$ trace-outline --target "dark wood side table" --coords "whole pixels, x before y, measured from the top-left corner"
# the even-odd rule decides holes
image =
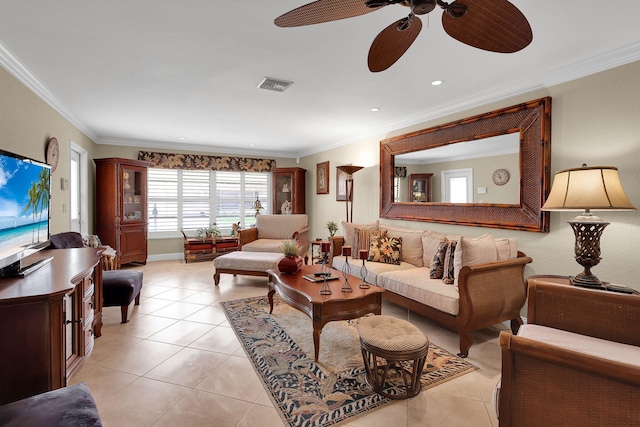
[[[311,246],[311,253],[312,255],[311,260],[311,264],[315,264],[315,260],[319,260],[318,261],[319,264],[322,259],[322,255],[321,248],[322,243],[331,243],[327,240],[314,240],[310,242]],[[318,251],[317,255],[315,254],[314,249],[317,245]]]

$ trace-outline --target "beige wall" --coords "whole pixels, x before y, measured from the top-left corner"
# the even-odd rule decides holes
[[[359,223],[373,221],[379,217],[379,140],[546,96],[552,96],[552,174],[561,169],[578,167],[583,163],[590,165],[610,165],[618,167],[625,190],[636,207],[640,206],[640,127],[640,61],[588,77],[498,102],[424,123],[364,141],[302,158],[301,166],[314,171],[316,163],[330,161],[331,171],[330,195],[315,195],[315,172],[307,182],[307,208],[312,214],[310,219],[312,236],[323,237],[328,235],[325,225],[329,219],[339,223],[346,218],[344,203],[335,201],[335,166],[350,163],[366,167],[354,175],[354,222]],[[420,229],[430,229],[446,232],[479,235],[490,232],[497,237],[513,236],[518,238],[520,249],[535,260],[526,270],[526,275],[541,274],[577,274],[582,269],[574,260],[574,235],[567,221],[576,216],[578,212],[551,212],[550,233],[535,233],[407,221],[384,221],[391,224]],[[602,261],[592,271],[603,280],[640,288],[640,283],[635,281],[635,265],[640,259],[640,212],[610,212],[598,212],[601,217],[610,223],[601,239]]]
[[[44,162],[46,145],[50,137],[56,137],[59,143],[60,155],[58,166],[52,175],[51,186],[51,232],[56,233],[68,230],[70,226],[69,203],[69,190],[61,190],[61,178],[69,179],[70,167],[70,145],[71,141],[87,150],[90,160],[95,154],[95,143],[4,69],[0,67],[0,148],[15,153]],[[95,184],[93,163],[89,161],[89,230],[93,230],[93,197]]]
[[[637,160],[640,154],[640,78],[640,61],[575,81],[504,100],[365,140],[302,158],[298,165],[293,159],[278,159],[278,166],[299,166],[307,169],[307,211],[310,215],[311,237],[324,237],[328,235],[325,225],[329,219],[340,223],[346,216],[344,203],[335,201],[335,166],[350,163],[366,167],[355,174],[354,222],[369,222],[379,217],[379,140],[545,96],[553,96],[552,133],[552,171],[579,166],[583,163],[617,166],[624,186],[632,202],[640,208],[640,167]],[[60,178],[69,176],[69,141],[73,141],[88,150],[90,158],[119,156],[135,159],[138,148],[95,145],[91,140],[5,71],[0,68],[0,146],[4,149],[43,161],[45,146],[49,136],[57,136],[61,146],[61,161],[53,176],[52,195],[52,232],[68,230],[69,214],[62,212],[62,205],[68,202],[68,192],[60,189]],[[526,274],[576,274],[580,269],[573,257],[574,235],[566,222],[578,214],[570,212],[553,212],[551,216],[550,233],[534,233],[417,222],[385,221],[394,224],[414,228],[479,235],[489,231],[497,237],[514,236],[518,238],[520,249],[534,258],[534,263],[526,269]],[[602,240],[602,262],[594,268],[594,273],[604,280],[640,288],[634,280],[634,266],[640,256],[640,213],[635,212],[601,212],[600,216],[611,223],[605,231]],[[315,169],[318,162],[330,161],[330,195],[315,195]],[[150,243],[151,255],[182,252],[181,242],[175,239],[171,241],[159,241]],[[94,183],[90,181],[90,206],[92,210]]]

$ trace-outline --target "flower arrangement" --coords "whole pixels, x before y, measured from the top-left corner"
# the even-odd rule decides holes
[[[299,255],[301,248],[298,242],[294,240],[289,240],[291,241],[284,241],[280,248],[284,255],[287,256],[295,256]]]
[[[220,237],[221,233],[217,227],[216,223],[212,223],[209,227],[203,227],[196,229],[196,236],[197,238],[201,238]]]
[[[333,237],[338,229],[336,222],[332,221],[328,221],[326,225],[327,228],[330,234],[330,237]]]

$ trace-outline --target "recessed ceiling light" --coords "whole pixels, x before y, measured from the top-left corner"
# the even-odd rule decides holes
[[[252,143],[251,142],[250,147],[254,147],[256,145]]]
[[[186,141],[186,137],[179,137],[178,140],[181,141]]]
[[[442,80],[435,80],[431,82],[431,84],[432,86],[436,86],[440,85],[445,82]]]
[[[372,107],[370,110],[370,111],[375,112],[380,111],[380,108],[378,107]]]

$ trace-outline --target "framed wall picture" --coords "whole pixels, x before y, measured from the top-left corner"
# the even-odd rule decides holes
[[[330,166],[329,160],[325,162],[319,163],[316,166],[316,194],[329,194],[329,164]]]
[[[430,181],[433,174],[429,173],[430,174],[411,174],[409,178],[409,188],[410,202],[431,202],[431,185]]]
[[[336,168],[336,201],[347,201],[347,181],[348,175],[346,172]]]

